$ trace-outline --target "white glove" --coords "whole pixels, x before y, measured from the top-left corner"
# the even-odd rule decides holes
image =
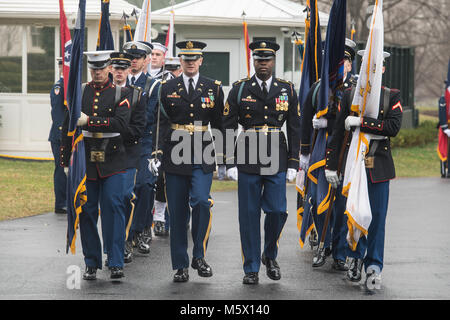
[[[307,171],[309,166],[310,154],[306,155],[301,154],[300,157],[300,161],[299,165],[302,170]]]
[[[69,171],[69,167],[63,167],[64,172],[66,176],[67,177],[68,177]]]
[[[158,176],[159,166],[160,168],[161,163],[158,159],[154,158],[150,159],[148,159],[149,163],[148,168],[151,173],[155,176]]]
[[[290,181],[288,182],[294,182],[292,181],[296,178],[297,172],[297,170],[292,168],[288,168],[286,174],[286,180]]]
[[[450,129],[446,129],[443,131],[449,138],[450,136]]]
[[[354,116],[348,116],[345,120],[345,130],[347,130],[347,131],[351,130],[351,127],[359,127],[361,124],[361,118]]]
[[[85,113],[81,112],[80,116],[77,122],[77,126],[82,126],[86,125],[88,121],[88,117]]]
[[[327,119],[322,117],[318,119],[317,118],[315,114],[312,120],[312,124],[314,129],[318,129],[327,128]]]
[[[238,179],[238,171],[237,167],[233,167],[233,168],[228,169],[226,172],[227,177],[231,180],[237,181]]]
[[[328,182],[332,187],[332,188],[337,189],[338,186],[340,181],[338,175],[337,176],[337,171],[325,169],[325,175],[326,179]]]
[[[218,179],[220,180],[224,180],[226,176],[226,166],[224,165],[219,165],[218,168]]]

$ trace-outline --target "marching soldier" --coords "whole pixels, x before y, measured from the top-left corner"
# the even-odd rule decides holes
[[[203,60],[202,50],[207,44],[197,41],[183,41],[176,44],[180,51],[179,56],[183,71],[182,76],[163,82],[161,88],[159,142],[162,150],[155,151],[155,157],[150,163],[149,167],[157,174],[159,165],[158,155],[162,153],[162,164],[161,168],[165,175],[167,204],[170,218],[170,241],[172,268],[177,271],[173,278],[173,282],[186,282],[189,278],[189,257],[187,251],[187,228],[192,207],[192,236],[194,245],[191,265],[201,277],[210,277],[213,273],[211,268],[205,260],[206,251],[211,228],[212,216],[209,197],[213,173],[216,166],[211,134],[208,129],[208,125],[217,130],[221,130],[221,118],[223,110],[223,93],[220,81],[215,81],[200,75],[199,70]]]
[[[450,121],[450,62],[449,64],[449,73],[448,75],[449,79],[445,81],[446,87],[444,95],[441,96],[439,100],[439,107],[438,111],[439,121],[438,149],[438,155],[440,158],[440,162],[441,178],[450,178],[449,160],[450,146],[450,131],[449,127]]]
[[[389,194],[389,180],[395,178],[395,169],[390,146],[390,137],[396,136],[401,127],[402,115],[402,108],[399,90],[382,87],[381,91],[379,111],[377,118],[355,116],[350,114],[352,100],[350,88],[345,92],[337,118],[335,126],[327,147],[326,176],[328,182],[336,187],[340,182],[339,178],[336,174],[338,158],[345,130],[350,130],[356,127],[360,127],[361,132],[372,134],[368,153],[366,157],[367,183],[372,217],[367,237],[363,236],[359,241],[355,251],[348,250],[350,261],[349,269],[347,275],[349,280],[357,282],[361,280],[361,270],[364,263],[366,274],[366,286],[369,281],[381,283],[381,272],[383,268],[384,243],[385,235],[385,226]],[[357,53],[364,56],[364,49]],[[384,58],[388,57],[390,53],[384,53]]]
[[[326,261],[326,256],[332,254],[334,261],[332,265],[333,269],[340,271],[347,271],[346,260],[346,235],[347,231],[346,224],[343,223],[343,219],[345,210],[346,198],[341,195],[341,190],[337,190],[332,213],[330,226],[327,228],[324,246],[325,250],[325,256],[319,257],[315,257],[312,264],[313,267],[320,267],[324,265]],[[310,142],[312,129],[317,129],[326,128],[329,135],[331,134],[334,126],[337,111],[337,106],[329,106],[329,111],[326,116],[318,119],[314,114],[316,113],[321,82],[319,80],[311,88],[303,108],[302,123],[302,142],[300,162],[300,167],[307,172],[309,163],[310,154],[312,151],[309,144],[303,142]],[[352,62],[355,57],[355,53],[354,49],[357,45],[351,40],[346,38],[344,53],[344,88],[350,88],[354,87],[354,83],[353,78],[350,74],[352,67]],[[313,214],[318,234],[321,235],[325,219],[326,211],[319,216],[315,208]]]
[[[132,223],[128,238],[132,240],[141,254],[148,254],[150,251],[150,245],[152,238],[152,232],[151,228],[153,221],[153,217],[152,213],[154,198],[156,177],[148,170],[148,162],[151,157],[153,133],[152,129],[155,119],[154,115],[158,101],[159,81],[147,76],[144,69],[146,57],[151,54],[152,49],[152,45],[148,43],[130,41],[124,44],[123,50],[134,57],[131,62],[130,74],[128,76],[127,85],[131,85],[142,89],[142,98],[145,98],[146,104],[146,112],[145,110],[146,124],[142,140],[139,167],[137,171],[135,186],[136,204],[134,211]]]
[[[132,261],[133,248],[131,238],[128,239],[129,232],[133,218],[136,197],[134,193],[136,174],[140,162],[141,148],[141,140],[144,133],[146,122],[146,99],[142,95],[142,91],[139,87],[135,87],[131,85],[126,86],[126,81],[133,56],[123,52],[115,52],[111,54],[111,61],[113,81],[116,86],[124,87],[127,86],[132,90],[130,114],[130,122],[127,128],[127,132],[122,134],[125,148],[127,156],[127,160],[124,185],[125,199],[125,214],[126,236],[124,258],[124,262],[128,263]]]
[[[67,178],[62,167],[60,165],[60,156],[61,134],[62,126],[67,110],[66,106],[64,104],[64,80],[62,76],[62,59],[58,57],[59,72],[61,76],[60,78],[53,86],[50,93],[51,109],[52,125],[50,131],[48,140],[51,144],[52,151],[54,158],[55,167],[53,177],[55,200],[54,212],[57,214],[63,214],[67,213],[66,196],[66,192]]]
[[[96,269],[102,269],[102,247],[97,228],[97,223],[100,209],[101,213],[104,247],[107,254],[108,266],[111,271],[111,278],[116,279],[123,277],[125,229],[124,186],[124,175],[126,168],[126,154],[122,134],[126,134],[130,116],[130,90],[114,85],[109,79],[108,75],[110,71],[110,51],[98,51],[94,52],[84,52],[87,57],[92,81],[83,86],[81,115],[77,125],[82,126],[86,152],[87,196],[87,202],[82,208],[83,212],[79,215],[81,240],[86,268],[83,279],[88,280],[96,279]],[[68,121],[65,121],[61,154],[61,166],[67,167],[71,151],[71,137],[67,135]]]
[[[239,224],[243,258],[244,284],[257,284],[259,280],[258,274],[261,262],[265,265],[268,277],[273,280],[279,280],[281,276],[280,268],[276,260],[278,249],[278,242],[287,217],[286,192],[286,180],[293,181],[297,173],[300,141],[300,115],[297,95],[292,83],[272,76],[278,44],[267,41],[255,41],[249,46],[253,53],[256,75],[234,83],[223,112],[223,121],[226,151],[226,173],[229,179],[238,180],[239,214]],[[264,228],[264,249],[261,256],[261,239],[260,228],[261,208],[266,214]],[[229,134],[230,128],[233,133],[238,129],[238,124],[242,125],[243,130],[237,139],[236,153],[233,147],[235,136]],[[286,123],[288,144],[285,135],[280,129]],[[264,161],[263,156],[270,155],[270,162]],[[250,159],[254,155],[258,155],[256,159]]]
[[[152,42],[153,48],[151,56],[151,62],[149,70],[149,73],[152,78],[163,80],[168,80],[174,78],[174,76],[169,70],[165,68],[165,56],[167,51],[168,51],[167,47],[157,42]]]

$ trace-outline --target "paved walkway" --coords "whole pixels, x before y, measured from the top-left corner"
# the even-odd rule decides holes
[[[293,186],[288,187],[289,217],[281,239],[278,261],[281,267],[282,277],[281,281],[273,281],[267,278],[264,266],[260,273],[260,284],[256,286],[246,286],[241,283],[243,275],[237,216],[237,192],[222,192],[214,194],[213,225],[208,249],[207,260],[213,268],[214,274],[213,278],[201,278],[191,269],[189,283],[177,284],[172,282],[173,272],[170,267],[169,242],[168,238],[153,237],[150,256],[136,255],[135,260],[125,267],[125,278],[119,284],[109,280],[109,270],[98,271],[98,280],[90,282],[81,280],[80,289],[68,289],[67,282],[71,268],[84,270],[81,247],[78,234],[76,255],[65,254],[66,217],[49,213],[28,218],[0,222],[0,299],[211,299],[255,300],[294,299],[450,299],[450,179],[431,178],[415,179],[405,178],[392,181],[386,235],[385,267],[383,273],[383,288],[375,295],[367,295],[361,286],[347,281],[344,273],[332,272],[330,259],[321,269],[311,269],[312,252],[309,248],[299,249],[295,212],[296,195]]]

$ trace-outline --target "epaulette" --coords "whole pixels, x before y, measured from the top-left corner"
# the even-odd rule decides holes
[[[233,85],[236,85],[242,82],[244,82],[249,80],[252,78],[246,77],[248,78],[244,78],[233,83]]]
[[[223,83],[222,82],[218,80],[215,80],[215,84],[219,86]]]
[[[293,85],[293,83],[287,80],[282,79],[278,78],[275,79],[280,82],[290,84],[288,85]]]

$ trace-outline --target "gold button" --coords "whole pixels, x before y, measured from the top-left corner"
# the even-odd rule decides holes
[[[98,125],[100,122],[101,121],[97,121]]]
[[[97,116],[97,113],[94,113],[93,116]]]
[[[98,102],[99,101],[96,97],[96,99],[94,99],[94,102]]]
[[[381,110],[380,113],[383,114],[384,110]]]
[[[62,127],[60,125],[59,130],[62,130]]]
[[[267,110],[268,108],[268,106],[266,106],[263,108]]]
[[[115,149],[116,149],[116,146],[112,147]]]
[[[388,148],[386,147],[383,148],[386,150],[388,150]]]
[[[192,113],[190,113],[190,117],[193,117],[195,115]]]
[[[367,124],[367,122],[364,122],[364,124]]]
[[[265,119],[268,119],[268,116],[264,116]]]
[[[192,104],[190,104],[190,107],[193,108],[195,106]]]
[[[96,105],[94,105],[94,109],[98,109],[98,106]]]
[[[371,126],[374,126],[374,123],[371,123]]]
[[[135,141],[135,144],[138,144],[138,141]]]
[[[96,96],[99,96],[101,94],[98,92],[96,92]]]
[[[380,123],[378,126],[379,127],[381,127]]]
[[[105,123],[107,123],[106,119],[104,122]]]

